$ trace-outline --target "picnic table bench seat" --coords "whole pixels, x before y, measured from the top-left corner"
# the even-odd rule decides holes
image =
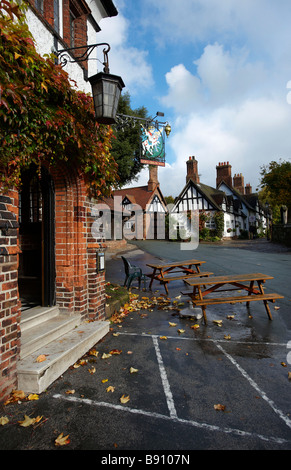
[[[198,277],[206,277],[214,273],[208,272],[200,272],[200,265],[206,262],[192,259],[190,260],[184,260],[165,263],[148,263],[147,266],[151,267],[153,271],[145,275],[151,279],[149,287],[151,289],[152,284],[154,280],[156,280],[163,284],[165,289],[168,295],[168,283],[172,281],[179,280],[183,280]]]
[[[208,278],[192,280],[193,279],[186,280],[186,284],[187,284],[194,289],[191,291],[181,293],[190,297],[194,306],[201,306],[205,323],[207,325],[206,306],[213,305],[219,305],[227,303],[241,303],[246,302],[247,307],[251,301],[263,301],[269,318],[272,321],[272,317],[268,303],[269,302],[275,303],[275,300],[285,298],[281,295],[276,293],[265,293],[263,287],[266,280],[272,279],[274,277],[260,273],[251,273],[249,274],[243,274],[208,277]],[[239,295],[215,297],[205,297],[208,295],[213,293],[218,294],[221,292],[227,292],[232,290],[239,291],[245,291],[248,293],[244,295]],[[233,288],[224,288],[225,284],[230,284]],[[256,280],[258,286],[253,286]],[[205,288],[207,284],[209,288]],[[204,286],[204,290],[200,289]]]

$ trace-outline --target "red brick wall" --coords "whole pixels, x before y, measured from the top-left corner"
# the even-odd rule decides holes
[[[6,195],[0,195],[0,299],[0,401],[5,400],[17,385],[17,362],[20,349],[20,305],[18,291],[18,224],[17,220],[18,214],[18,192],[11,191]]]
[[[104,246],[91,237],[91,227],[95,219],[91,218],[92,204],[87,198],[85,185],[81,175],[71,173],[59,172],[54,175],[56,198],[56,237],[55,241],[56,255],[56,295],[57,305],[64,311],[72,312],[93,318],[105,318],[105,277],[104,273],[97,274],[97,258],[96,254],[99,249],[104,249]]]
[[[97,274],[97,252],[105,249],[105,245],[95,240],[91,234],[91,228],[94,220],[91,216],[92,210],[94,204],[88,200],[84,181],[77,171],[63,167],[51,170],[55,188],[55,224],[56,280],[56,303],[63,313],[80,313],[83,319],[105,320],[105,272]],[[21,346],[20,339],[20,322],[21,314],[18,287],[18,257],[19,247],[18,220],[18,192],[11,192],[6,196],[0,195],[0,261],[0,402],[5,400],[13,389],[17,388],[17,362]]]

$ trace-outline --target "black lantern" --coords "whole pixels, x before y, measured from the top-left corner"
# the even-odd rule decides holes
[[[98,73],[88,79],[92,87],[92,92],[93,96],[96,119],[99,123],[106,124],[114,124],[118,105],[122,89],[125,87],[124,83],[121,77],[110,74],[109,69],[108,54],[110,50],[110,46],[107,42],[98,44],[87,45],[66,49],[58,50],[60,51],[53,51],[60,61],[62,67],[68,63],[81,62],[88,60],[89,56],[94,49],[100,46],[107,46],[103,49],[104,59],[104,68],[103,72]],[[76,57],[75,54],[80,51],[81,55]]]
[[[89,78],[89,81],[92,87],[92,92],[93,96],[96,119],[99,123],[108,124],[114,124],[118,105],[122,89],[125,86],[121,77],[103,72],[101,72]]]

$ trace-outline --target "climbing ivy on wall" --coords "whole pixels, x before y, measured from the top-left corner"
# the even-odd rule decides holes
[[[36,51],[33,39],[25,22],[24,7],[7,0],[0,0],[0,167],[2,188],[20,187],[21,181],[21,171],[33,163],[40,169],[42,161],[54,165],[62,161],[76,167],[84,177],[88,187],[88,194],[94,198],[109,195],[117,180],[117,166],[110,152],[111,147],[112,131],[110,126],[100,125],[96,123],[92,97],[79,91],[60,65],[55,65],[54,56],[41,57]]]

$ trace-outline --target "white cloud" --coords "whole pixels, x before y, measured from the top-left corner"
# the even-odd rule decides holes
[[[98,34],[98,42],[108,42],[111,47],[109,54],[109,61],[110,73],[121,76],[127,89],[129,89],[130,94],[135,94],[140,90],[150,88],[154,82],[152,70],[152,66],[148,60],[148,52],[128,45],[128,35],[129,21],[120,13],[115,17],[101,20],[101,30]]]
[[[177,196],[185,184],[186,162],[189,156],[196,156],[202,182],[215,187],[216,175],[216,166],[219,162],[230,161],[234,173],[243,173],[246,183],[250,183],[255,190],[259,182],[261,166],[279,158],[290,159],[291,97],[290,17],[291,9],[290,0],[282,0],[278,3],[271,0],[246,0],[239,2],[232,0],[182,0],[178,2],[171,0],[139,0],[138,5],[132,0],[115,0],[125,9],[134,9],[134,31],[140,30],[139,39],[149,37],[148,45],[138,49],[135,39],[127,50],[129,24],[122,15],[114,33],[116,42],[115,70],[122,70],[122,76],[127,77],[131,92],[153,84],[153,70],[161,88],[165,80],[166,88],[160,97],[160,103],[168,109],[167,116],[173,111],[171,121],[172,133],[166,144],[167,160],[166,167],[159,169],[159,178],[163,194]],[[148,179],[147,167],[141,174],[138,184],[146,184]],[[153,62],[156,55],[161,60]],[[108,24],[114,27],[111,18]],[[174,50],[175,59],[170,58]]]
[[[177,119],[175,126],[175,131],[170,139],[170,146],[175,155],[176,161],[166,169],[160,169],[159,175],[162,191],[167,195],[177,196],[185,183],[186,171],[186,162],[189,156],[195,156],[198,161],[198,170],[201,177],[201,182],[216,187],[216,166],[220,162],[229,161],[232,166],[232,174],[242,173],[245,178],[245,183],[250,183],[254,190],[258,187],[259,181],[260,168],[272,160],[285,159],[290,158],[290,138],[291,112],[286,103],[279,103],[274,100],[261,98],[243,102],[240,107],[235,109],[231,107],[218,108],[203,116],[194,113],[182,118]]]

